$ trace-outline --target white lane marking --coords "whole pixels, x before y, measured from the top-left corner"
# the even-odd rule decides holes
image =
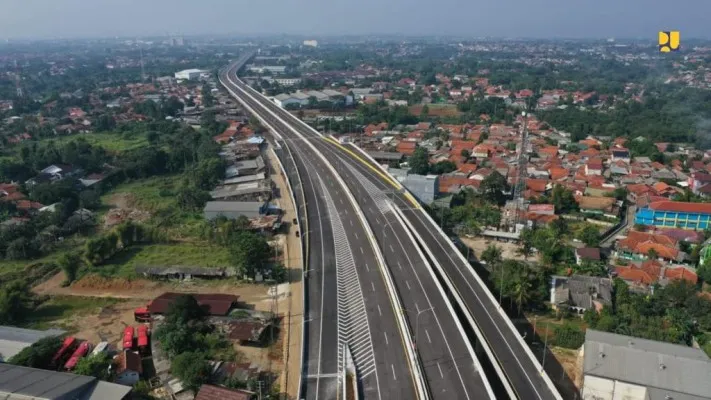
[[[398,260],[398,266],[401,271],[402,269],[402,265]]]
[[[368,264],[365,264],[366,269],[369,273],[369,270],[370,272]]]
[[[382,315],[381,309],[379,305],[377,305],[379,316],[383,316]]]
[[[439,362],[438,361],[437,365],[439,372],[441,378],[443,379],[443,375],[441,367]]]
[[[429,334],[427,330],[425,328],[425,333],[427,337],[429,343],[431,343],[431,339]]]
[[[376,217],[375,219],[377,224],[379,225],[380,223],[379,219]]]
[[[418,314],[420,311],[419,307],[417,303],[415,303],[415,307]]]
[[[339,202],[343,205],[344,204],[342,199],[339,199]]]
[[[360,250],[361,254],[364,254],[364,251],[362,247],[360,247]]]
[[[387,332],[384,332],[384,334],[386,345],[389,345],[388,337],[387,336]]]
[[[409,283],[410,282],[406,280],[406,285],[409,291],[410,289],[411,291],[411,288]]]
[[[391,245],[389,245],[389,247],[391,251],[391,252],[395,252],[393,246]]]
[[[349,220],[351,226],[353,226],[353,221],[351,220]]]
[[[373,282],[371,280],[372,291],[375,292],[375,287]]]
[[[356,231],[355,236],[356,240],[360,239],[359,238],[357,233]]]
[[[397,377],[395,373],[394,366],[395,365],[391,364],[391,367],[393,375],[393,379],[396,380],[397,380]]]

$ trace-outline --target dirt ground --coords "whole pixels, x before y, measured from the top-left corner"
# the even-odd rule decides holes
[[[149,212],[137,209],[133,207],[135,201],[133,197],[130,193],[118,193],[110,197],[107,202],[112,208],[107,213],[104,217],[104,229],[109,228],[128,220],[139,222],[143,222],[149,219],[151,215]]]
[[[460,239],[464,244],[471,248],[476,258],[480,260],[481,253],[485,250],[488,245],[493,244],[500,248],[502,251],[502,259],[514,259],[523,261],[525,258],[517,253],[519,247],[516,243],[501,242],[494,240],[481,237],[471,238],[461,236]]]
[[[124,328],[129,325],[135,325],[134,316],[133,312],[135,308],[145,304],[140,301],[129,301],[118,303],[110,306],[102,307],[94,313],[73,316],[58,323],[68,323],[81,329],[73,335],[79,338],[87,340],[91,343],[96,344],[102,341],[107,341],[116,348],[121,348],[120,342]]]
[[[551,347],[550,350],[554,355],[557,360],[562,366],[571,381],[575,384],[576,388],[580,389],[582,381],[582,357],[579,357],[579,350],[568,349],[557,347]]]
[[[33,290],[36,294],[53,296],[57,295],[95,297],[105,297],[140,300],[141,305],[167,291],[185,293],[222,293],[240,295],[240,301],[253,306],[258,311],[270,311],[272,298],[269,293],[269,287],[265,285],[244,284],[231,281],[227,282],[213,281],[215,282],[193,281],[176,282],[168,281],[161,282],[144,279],[105,278],[97,275],[89,275],[75,282],[70,287],[62,287],[61,283],[65,280],[64,272],[60,272],[48,280],[34,287]],[[279,302],[286,308],[285,295]]]

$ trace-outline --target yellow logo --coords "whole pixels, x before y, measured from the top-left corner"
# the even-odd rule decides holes
[[[679,31],[659,31],[659,51],[665,53],[678,50],[680,43],[680,35]]]

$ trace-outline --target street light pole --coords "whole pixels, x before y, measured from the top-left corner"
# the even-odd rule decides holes
[[[499,291],[499,304],[501,308],[502,302],[503,287],[504,283],[503,281],[504,277],[504,266],[505,265],[501,264],[501,277]]]
[[[428,311],[432,311],[435,307],[431,307],[424,310],[418,311],[416,317],[416,332],[414,340],[414,345],[417,350],[418,343],[419,331],[419,319],[421,314]]]

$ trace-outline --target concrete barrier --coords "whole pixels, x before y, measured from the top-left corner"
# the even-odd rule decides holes
[[[379,265],[380,272],[383,276],[394,311],[410,366],[412,373],[417,395],[419,399],[428,399],[429,395],[425,388],[426,384],[421,371],[421,367],[414,354],[411,335],[403,334],[408,331],[404,316],[402,312],[402,307],[394,289],[394,285],[389,275],[384,259],[370,227],[365,217],[352,194],[343,180],[332,165],[328,161],[302,134],[292,127],[280,117],[270,110],[264,107],[265,111],[281,122],[290,129],[305,142],[330,170],[343,190],[350,202],[353,206],[360,221],[365,230]],[[237,86],[228,75],[227,78],[239,90],[246,95],[257,101],[253,96]],[[239,99],[238,95],[225,85],[228,91]],[[260,120],[264,120],[258,114],[257,116]],[[253,112],[250,106],[244,105]]]

